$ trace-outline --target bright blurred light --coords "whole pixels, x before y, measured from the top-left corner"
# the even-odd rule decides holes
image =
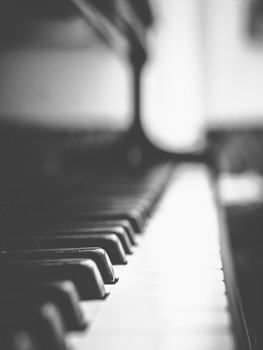
[[[180,0],[176,1],[172,0],[160,1],[156,0],[153,2],[156,15],[156,22],[152,37],[150,48],[151,58],[145,73],[144,90],[144,103],[143,107],[145,124],[151,138],[164,147],[175,148],[195,148],[200,141],[200,134],[202,130],[204,117],[202,105],[202,79],[200,23],[199,3],[195,0]]]

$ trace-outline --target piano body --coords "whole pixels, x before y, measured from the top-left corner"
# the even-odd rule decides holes
[[[148,59],[147,40],[154,18],[150,2],[127,0],[48,0],[44,2],[31,0],[4,0],[0,2],[1,70],[0,104],[1,124],[0,134],[1,185],[0,318],[0,347],[7,350],[90,349],[159,349],[212,350],[261,349],[261,334],[259,288],[253,286],[253,292],[248,298],[245,286],[250,279],[250,271],[243,275],[236,272],[238,264],[234,261],[232,226],[228,227],[230,214],[222,204],[218,184],[218,177],[222,171],[218,149],[223,149],[221,136],[212,130],[209,134],[209,147],[193,152],[167,151],[155,145],[145,134],[141,114],[141,86],[144,66]]]

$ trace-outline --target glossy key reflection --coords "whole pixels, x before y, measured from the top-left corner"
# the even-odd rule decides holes
[[[93,260],[96,264],[100,272],[103,279],[104,283],[111,284],[116,283],[117,279],[111,262],[105,250],[101,248],[92,247],[90,248],[67,248],[53,249],[29,250],[7,251],[0,251],[0,261],[6,261],[33,260],[42,261],[40,260],[45,260],[76,259],[89,259]]]
[[[75,285],[81,299],[104,299],[107,295],[101,275],[96,265],[92,260],[70,259],[62,259],[58,260],[28,261],[2,262],[0,266],[0,278],[1,284],[10,287],[16,286],[21,283],[22,285],[31,281],[54,281],[63,279],[72,281]]]

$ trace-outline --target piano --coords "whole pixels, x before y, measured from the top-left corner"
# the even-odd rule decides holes
[[[248,256],[246,230],[255,221],[243,207],[226,206],[220,191],[220,175],[223,170],[219,153],[223,149],[224,132],[209,130],[207,146],[195,152],[167,151],[154,144],[145,133],[141,109],[143,71],[148,58],[148,34],[154,22],[154,7],[149,0],[45,0],[3,0],[0,4],[0,66],[2,81],[0,92],[1,225],[0,240],[0,348],[7,350],[99,350],[103,349],[210,350],[261,349],[260,289],[249,267],[252,258],[261,263],[260,251],[251,249]],[[245,269],[241,267],[240,254],[247,259]],[[255,224],[255,236],[259,239],[260,226]],[[242,245],[236,233],[244,230]],[[128,124],[121,119],[125,113],[129,116]],[[107,75],[108,67],[119,74]],[[112,111],[110,107],[113,100],[118,102]],[[85,116],[87,103],[91,112]],[[85,73],[89,78],[83,86]]]

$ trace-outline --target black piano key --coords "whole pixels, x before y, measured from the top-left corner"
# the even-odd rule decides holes
[[[56,350],[68,350],[65,341],[65,330],[63,321],[57,308],[54,304],[47,302],[42,303],[36,306],[26,302],[2,303],[0,302],[1,315],[0,322],[0,334],[14,330],[18,330],[22,328],[24,330],[30,335],[34,343],[35,349],[40,350],[45,350],[49,349]]]
[[[55,305],[51,303],[44,303],[38,310],[39,317],[34,321],[36,322],[34,326],[36,337],[37,338],[36,342],[38,343],[41,350],[51,349],[58,350],[66,350],[67,348],[65,341],[65,329],[59,312]]]
[[[25,284],[32,280],[39,281],[50,281],[69,280],[74,283],[81,299],[85,300],[96,299],[104,299],[107,295],[103,281],[99,271],[95,263],[91,260],[69,259],[70,260],[65,259],[61,260],[30,261],[8,262],[1,262],[0,267],[0,280],[1,284],[7,283],[5,284],[10,287]]]
[[[49,230],[44,233],[45,236],[54,236],[52,235],[58,236],[56,235],[70,236],[74,237],[76,235],[81,235],[85,236],[103,234],[115,234],[119,239],[121,243],[126,254],[132,254],[132,247],[130,241],[126,232],[122,227],[112,227],[110,228],[105,229],[97,228],[73,228],[69,229],[61,228],[54,228]]]
[[[25,237],[21,238],[15,237],[7,237],[4,241],[4,247],[6,250],[29,249],[39,249],[62,248],[79,248],[96,247],[103,248],[108,254],[110,259],[113,264],[126,264],[127,262],[126,256],[122,245],[118,237],[114,234],[101,234],[91,235],[87,236],[78,234],[79,235],[70,236],[56,235],[40,237]]]
[[[139,219],[144,222],[148,218],[149,214],[145,203],[141,203],[140,201],[129,201],[129,198],[124,196],[122,199],[108,201],[101,199],[101,201],[95,200],[97,199],[92,200],[88,199],[88,200],[83,199],[81,200],[71,200],[65,203],[64,201],[58,204],[58,207],[54,207],[54,213],[58,212],[59,213],[67,212],[72,210],[76,212],[95,211],[110,211],[115,210],[113,211],[137,212],[137,216],[141,218]]]
[[[31,205],[29,206],[21,204],[23,205],[11,205],[2,207],[2,218],[3,224],[7,227],[14,222],[18,224],[26,224],[37,225],[42,222],[55,223],[60,223],[66,221],[76,221],[80,222],[83,221],[124,220],[128,220],[136,233],[142,232],[144,226],[145,220],[138,209],[119,209],[109,208],[105,209],[75,208],[51,208],[38,208]]]
[[[29,331],[23,329],[23,325],[20,327],[8,329],[4,329],[4,331],[0,331],[0,348],[6,350],[37,350],[39,349],[34,341],[32,336]]]
[[[128,220],[101,220],[97,221],[95,220],[76,222],[72,221],[68,221],[64,221],[59,223],[50,223],[50,224],[46,222],[43,226],[42,230],[56,228],[62,228],[69,229],[74,228],[72,229],[79,228],[96,228],[104,230],[109,229],[109,230],[113,227],[122,227],[126,232],[129,238],[132,245],[136,245],[136,240],[135,233],[133,228]],[[15,230],[14,231],[18,232],[19,228]]]
[[[59,222],[41,222],[37,223],[27,222],[18,222],[16,221],[8,223],[8,226],[5,226],[5,235],[12,236],[20,236],[18,237],[27,236],[36,236],[38,237],[44,234],[46,231],[56,229],[68,229],[66,230],[75,229],[92,229],[111,230],[115,227],[121,227],[127,234],[129,238],[130,244],[135,245],[137,244],[134,230],[128,220],[101,220],[97,221],[92,220],[88,221],[72,221],[66,219]]]
[[[67,281],[63,281],[39,283],[33,281],[17,286],[9,287],[1,286],[0,291],[0,298],[1,302],[11,303],[18,302],[26,302],[32,305],[37,305],[44,302],[52,302],[59,310],[67,331],[75,331],[84,330],[87,325],[79,305],[79,297],[76,289],[74,285],[71,281]]]
[[[143,229],[144,225],[144,221],[139,212],[134,210],[128,211],[115,209],[110,209],[106,210],[90,210],[86,211],[84,210],[74,211],[74,210],[69,213],[60,216],[55,214],[53,218],[55,222],[58,221],[69,218],[76,221],[81,220],[79,221],[86,220],[112,220],[110,219],[117,220],[128,220],[136,233],[141,233]]]
[[[79,194],[77,193],[70,197],[62,200],[61,203],[64,205],[69,205],[76,204],[88,206],[93,206],[96,208],[100,207],[109,208],[120,208],[123,206],[127,208],[131,208],[136,207],[146,213],[150,204],[150,198],[138,196],[124,195],[123,194],[117,195],[106,195],[98,193],[97,195],[92,195],[92,196],[88,193],[83,193],[83,192]]]
[[[107,253],[113,265],[114,264],[127,264],[127,259],[122,245],[119,239],[116,234],[99,234],[86,236],[81,234],[71,236],[55,235],[57,236],[47,237],[42,243],[42,248],[64,248],[99,247],[104,249]]]
[[[116,283],[117,279],[111,262],[108,255],[104,249],[91,247],[89,248],[78,248],[51,249],[31,250],[7,251],[0,251],[0,261],[31,260],[35,260],[68,259],[89,259],[93,260],[96,264],[100,272],[103,279],[104,283],[108,284],[112,284]]]

